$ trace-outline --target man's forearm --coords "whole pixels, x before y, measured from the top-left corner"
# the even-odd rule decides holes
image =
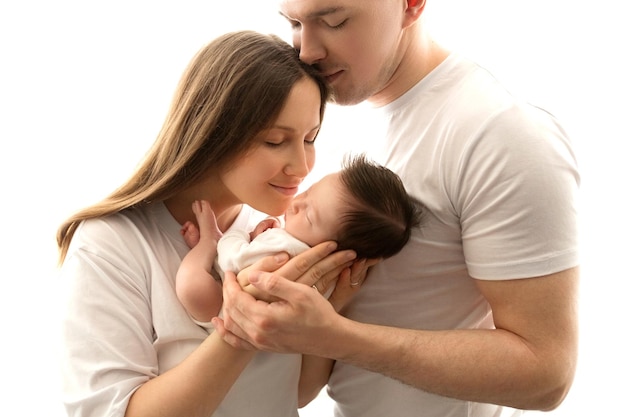
[[[469,401],[498,404],[523,409],[552,409],[561,402],[569,388],[574,370],[574,364],[564,367],[560,361],[539,355],[518,336],[503,330],[475,330],[419,331],[349,322],[336,336],[326,338],[333,343],[326,353],[334,352],[336,360],[379,373],[422,390],[443,396]]]

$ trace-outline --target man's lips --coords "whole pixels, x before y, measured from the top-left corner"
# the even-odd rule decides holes
[[[340,70],[332,73],[325,74],[324,77],[329,84],[331,84],[344,72]]]

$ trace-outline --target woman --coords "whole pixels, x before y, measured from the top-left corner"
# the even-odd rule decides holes
[[[238,350],[226,344],[216,332],[210,335],[193,323],[176,298],[174,281],[177,268],[188,249],[180,233],[180,225],[193,220],[192,201],[208,200],[216,215],[217,227],[223,232],[232,226],[249,228],[258,223],[251,208],[272,215],[282,214],[313,165],[315,157],[314,142],[320,127],[328,94],[323,78],[311,67],[299,62],[296,50],[278,38],[246,31],[224,35],[203,48],[191,62],[180,82],[164,125],[154,145],[131,178],[104,200],[73,215],[59,228],[58,240],[65,299],[63,319],[64,348],[62,355],[64,400],[69,416],[202,416],[217,415],[296,416],[300,355],[280,355]],[[278,257],[264,260],[259,268],[282,271],[308,286],[316,283],[315,277],[335,278],[351,261],[355,254],[345,251],[326,257],[334,248],[328,242],[308,251],[305,262]],[[318,271],[301,271],[302,266],[315,264]]]

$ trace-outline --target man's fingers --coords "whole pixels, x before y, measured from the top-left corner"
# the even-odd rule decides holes
[[[333,279],[345,265],[356,257],[356,252],[349,250],[332,253],[336,248],[336,242],[325,242],[314,247],[296,256],[283,266],[276,270],[275,273],[290,280],[295,280],[309,286],[315,284],[321,279],[332,273]]]
[[[256,270],[272,272],[275,271],[289,260],[289,256],[286,252],[282,252],[271,256],[267,256],[262,258],[253,264],[241,270],[237,275],[237,281],[242,285],[246,285],[249,281],[248,277],[251,272]]]
[[[294,257],[286,264],[274,272],[290,280],[295,280],[301,276],[306,272],[314,265],[332,253],[336,248],[336,242],[325,242],[315,246],[312,248]]]
[[[255,287],[271,296],[287,302],[296,298],[305,291],[311,291],[310,286],[305,286],[298,282],[291,281],[275,273],[271,273],[256,271],[250,275],[250,283]]]

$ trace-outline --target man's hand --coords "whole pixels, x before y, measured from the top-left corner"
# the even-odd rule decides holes
[[[255,344],[249,342],[252,338],[241,328],[250,327],[244,320],[253,308],[276,309],[278,305],[288,304],[296,308],[290,311],[297,315],[297,310],[301,308],[301,303],[308,304],[312,296],[318,301],[311,308],[322,308],[334,315],[334,308],[319,294],[332,286],[338,278],[338,291],[330,296],[333,304],[341,307],[347,302],[349,293],[354,293],[355,289],[350,289],[350,281],[361,283],[365,276],[367,262],[357,262],[354,267],[356,276],[352,277],[352,267],[356,254],[351,250],[332,253],[336,248],[336,242],[325,242],[308,250],[286,262],[287,254],[265,257],[253,265],[241,271],[236,280],[232,273],[227,273],[224,282],[224,302],[223,306],[224,320],[218,319],[214,324],[221,336],[235,347],[250,347]],[[268,288],[259,278],[262,272],[273,272],[276,281],[288,283],[286,290],[282,290],[283,283]],[[243,288],[238,282],[248,283]],[[313,309],[312,315],[317,314]]]

